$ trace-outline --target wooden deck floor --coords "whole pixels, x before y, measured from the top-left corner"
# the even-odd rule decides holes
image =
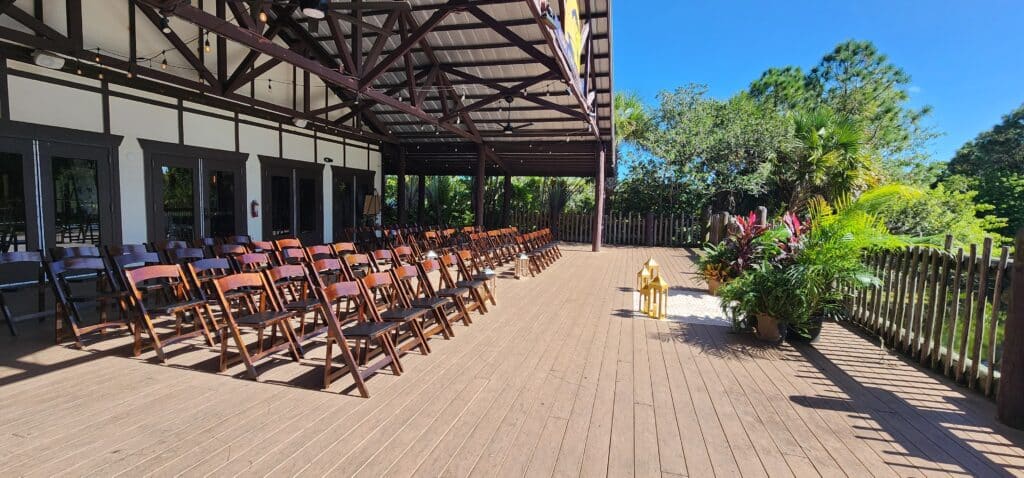
[[[848,328],[830,323],[817,346],[765,348],[722,327],[637,319],[630,313],[635,270],[649,255],[658,259],[672,286],[694,287],[691,259],[684,250],[610,247],[600,254],[564,245],[565,257],[540,277],[526,280],[502,279],[498,285],[498,307],[449,341],[435,339],[431,356],[407,355],[403,376],[379,375],[369,380],[370,400],[340,393],[350,382],[341,378],[328,393],[316,390],[319,372],[314,363],[265,365],[261,383],[216,373],[216,353],[204,347],[183,347],[167,367],[151,362],[151,354],[129,359],[128,338],[113,337],[84,352],[51,345],[50,325],[21,324],[27,333],[16,340],[3,335],[0,344],[0,476],[200,476],[204,475],[399,476],[814,476],[1024,475],[1024,434],[997,425],[992,403],[885,353]]]

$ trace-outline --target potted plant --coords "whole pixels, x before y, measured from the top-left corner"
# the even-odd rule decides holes
[[[898,246],[903,243],[891,234],[873,217],[855,208],[842,207],[837,211],[820,199],[811,203],[808,223],[802,223],[793,213],[787,213],[779,224],[764,235],[764,241],[774,241],[774,247],[762,246],[761,263],[746,270],[720,290],[723,309],[738,329],[753,329],[759,338],[776,343],[787,336],[793,340],[813,341],[820,332],[823,318],[840,316],[843,312],[843,302],[852,290],[879,283],[862,261],[864,251],[872,249]]]
[[[707,284],[709,294],[716,296],[721,285],[730,279],[730,272],[733,267],[735,259],[735,250],[725,243],[715,245],[709,245],[704,248],[704,253],[701,257],[698,263],[698,277]]]

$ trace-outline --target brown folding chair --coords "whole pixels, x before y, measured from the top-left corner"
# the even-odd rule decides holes
[[[365,380],[385,367],[390,367],[394,375],[401,375],[402,371],[399,355],[390,337],[397,332],[399,324],[392,322],[382,322],[375,315],[376,309],[368,304],[369,300],[359,282],[353,281],[336,282],[317,291],[328,319],[328,335],[326,349],[324,372],[324,389],[328,388],[334,379],[346,373],[351,375],[363,398],[369,398]],[[375,342],[381,351],[381,358],[371,364],[367,365],[368,348]],[[344,369],[335,370],[333,349],[336,344],[340,350]],[[354,341],[354,347],[360,351],[360,358],[357,363],[349,343],[350,339]],[[353,316],[359,317],[354,324],[343,326],[343,319]],[[365,320],[365,315],[368,311],[371,320]]]
[[[334,283],[346,280],[355,280],[347,276],[340,259],[332,258],[325,258],[314,261],[311,267],[314,277],[317,281],[318,287],[322,288]]]
[[[373,258],[376,271],[385,271],[390,270],[396,267],[397,263],[391,250],[387,249],[379,249],[372,252],[371,255]]]
[[[57,301],[56,342],[60,343],[64,335],[61,324],[65,325],[72,336],[78,348],[84,348],[83,338],[89,334],[113,328],[124,328],[131,332],[131,325],[128,318],[129,296],[128,292],[117,289],[117,284],[105,262],[99,257],[70,257],[47,263],[47,272]],[[85,311],[87,305],[94,305],[99,316],[97,322],[90,324]],[[110,309],[117,307],[118,319],[109,319]]]
[[[454,302],[450,299],[433,296],[428,283],[421,279],[418,268],[414,266],[400,266],[390,271],[402,297],[405,307],[428,309],[434,319],[433,324],[429,324],[425,318],[421,319],[423,326],[424,336],[428,338],[439,333],[447,339],[454,337],[454,331],[450,322],[449,308]],[[455,319],[465,318],[456,316]]]
[[[210,346],[214,344],[207,321],[212,321],[212,313],[207,302],[194,293],[184,273],[179,265],[149,265],[124,271],[125,279],[131,295],[133,304],[137,312],[134,333],[133,356],[140,356],[144,346],[142,334],[144,328],[150,339],[149,346],[153,348],[161,362],[167,362],[163,347],[202,335]],[[147,299],[141,286],[158,282],[168,290],[172,300],[166,303],[156,304]],[[173,318],[175,332],[172,336],[160,337],[153,320],[159,317]],[[188,318],[190,314],[194,329],[188,333],[183,332],[183,324]]]
[[[150,252],[147,246],[143,244],[125,244],[123,245],[108,245],[104,247],[108,257],[115,257],[120,255],[142,253]]]
[[[0,287],[0,312],[5,320],[12,335],[18,335],[15,323],[35,319],[41,322],[54,313],[53,309],[48,309],[46,305],[45,282],[45,271],[42,253],[18,251],[14,252],[0,253]],[[36,291],[36,311],[18,315],[13,312],[7,296],[19,296],[32,289]]]
[[[361,278],[371,273],[376,272],[372,261],[367,254],[349,254],[341,257],[344,266],[348,277],[353,280]]]
[[[496,301],[493,281],[496,279],[494,274],[486,274],[479,266],[479,262],[475,257],[472,251],[468,250],[461,250],[457,252],[459,273],[456,285],[460,287],[471,287],[476,288],[482,286],[484,292],[484,299],[489,300],[492,305],[496,305]]]
[[[295,335],[300,344],[327,331],[327,318],[321,302],[316,294],[316,287],[305,266],[301,265],[288,264],[274,267],[265,271],[267,282],[274,292],[273,298],[277,301],[279,309],[294,312],[299,319],[299,326],[295,331]],[[310,330],[307,331],[307,317],[312,314],[312,319],[309,324]]]
[[[454,323],[460,320],[467,326],[473,322],[469,312],[473,310],[479,310],[479,303],[475,298],[471,289],[457,287],[451,279],[446,270],[438,259],[425,259],[415,266],[419,273],[419,279],[426,291],[428,297],[443,299],[449,301],[444,306],[448,322]],[[436,286],[430,277],[435,274],[438,278]],[[417,301],[413,301],[414,307]]]
[[[308,257],[303,249],[293,248],[288,248],[278,252],[281,264],[304,265],[310,262]]]
[[[249,379],[258,380],[255,363],[283,350],[288,350],[295,362],[300,361],[299,345],[293,334],[290,320],[295,316],[294,312],[282,311],[277,305],[272,292],[261,273],[250,272],[233,274],[213,281],[225,324],[224,331],[230,334],[238,350],[238,356],[230,361],[228,357],[228,338],[221,336],[221,349],[220,372],[226,371],[229,364],[240,361],[244,363]],[[244,340],[241,331],[243,327],[257,331],[256,350],[252,352]],[[247,295],[247,300],[234,300],[230,298],[235,292]],[[265,333],[268,328],[272,331],[268,342]],[[282,337],[281,341],[276,340],[278,332]]]
[[[430,353],[430,348],[423,330],[421,322],[430,311],[426,309],[409,307],[404,304],[400,290],[389,273],[374,272],[367,275],[361,279],[367,293],[368,307],[374,308],[378,318],[384,322],[395,323],[405,327],[407,333],[404,344],[401,340],[403,332],[401,328],[395,330],[393,342],[401,353],[405,353],[417,347],[424,355]]]
[[[418,256],[412,246],[406,245],[392,247],[392,257],[394,258],[395,262],[399,264],[414,265],[417,261]]]

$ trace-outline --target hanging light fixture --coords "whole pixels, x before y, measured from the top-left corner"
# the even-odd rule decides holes
[[[168,65],[165,54],[162,54],[163,56],[161,63],[161,65],[160,65],[162,70],[166,70],[168,66]]]
[[[314,19],[321,19],[325,17],[327,9],[327,2],[322,0],[301,0],[300,3],[301,11],[304,16]]]
[[[261,23],[267,23],[268,19],[268,16],[266,12],[261,8],[260,12],[259,10],[258,18]]]
[[[171,34],[173,31],[170,25],[169,17],[163,16],[160,19],[159,24],[160,30],[165,34]]]
[[[204,49],[206,53],[210,53],[212,50],[211,43],[209,39],[209,33],[207,33],[206,36],[204,43]]]

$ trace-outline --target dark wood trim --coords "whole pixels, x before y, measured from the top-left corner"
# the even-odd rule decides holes
[[[5,119],[10,119],[9,93],[8,90],[8,76],[7,57],[0,51],[0,118]]]
[[[325,223],[325,213],[323,188],[324,180],[323,172],[325,165],[320,163],[275,157],[263,155],[258,155],[260,166],[263,239],[276,239],[271,233],[273,229],[272,225],[271,182],[268,177],[273,173],[282,173],[287,171],[292,180],[292,195],[291,199],[292,213],[292,223],[291,228],[294,236],[298,237],[299,216],[298,203],[298,180],[305,176],[312,179],[316,182],[315,191],[318,214],[315,234],[316,238],[315,243],[323,243]]]
[[[183,100],[179,99],[177,101],[177,118],[178,140],[179,144],[185,144],[184,137],[184,109]]]
[[[122,225],[119,167],[119,147],[123,140],[123,136],[78,130],[67,128],[14,121],[3,119],[0,123],[0,137],[5,137],[31,141],[36,140],[42,143],[55,143],[61,146],[82,146],[96,148],[105,152],[109,174],[110,202],[111,216],[105,242],[111,244],[120,244],[123,236]]]
[[[106,134],[110,134],[111,130],[110,103],[109,84],[105,79],[101,84],[102,112],[102,116],[103,132]]]
[[[200,157],[218,160],[244,162],[248,159],[248,154],[240,152],[179,144],[139,138],[137,140],[145,153],[153,153],[189,157]]]
[[[8,69],[9,75],[81,90],[94,93],[102,94],[103,90],[99,87],[74,82],[67,80],[15,69]],[[262,128],[271,131],[279,129],[281,124],[272,125],[261,122],[248,120],[242,117],[240,113],[224,109],[230,116],[190,107],[182,103],[182,111],[199,115],[231,121],[236,121],[241,124]],[[108,89],[107,93],[110,97],[129,100],[153,106],[171,109],[178,109],[178,99],[166,102],[123,92]],[[333,139],[319,138],[325,141],[329,141],[371,151],[378,151],[379,146],[371,142],[353,139],[348,139],[328,131],[323,131],[317,126],[312,126],[309,130],[315,133],[329,135]],[[290,131],[288,133],[308,138],[314,138],[313,134],[303,131]]]
[[[199,171],[199,159],[231,165],[236,175],[236,234],[248,234],[248,193],[245,164],[248,158],[246,153],[158,141],[139,138],[137,140],[143,151],[144,192],[146,207],[145,213],[147,238],[151,241],[162,239],[151,216],[156,213],[157,201],[153,187],[154,162],[161,157],[178,159],[187,162],[195,161],[195,167],[197,175],[194,179],[194,187],[205,187],[205,171],[216,168],[205,166]],[[199,209],[200,201],[196,198],[196,212],[202,221],[205,211]]]
[[[257,158],[259,159],[261,166],[265,165],[275,167],[291,168],[317,170],[322,172],[326,164],[317,162],[305,161],[262,155],[258,155]]]

